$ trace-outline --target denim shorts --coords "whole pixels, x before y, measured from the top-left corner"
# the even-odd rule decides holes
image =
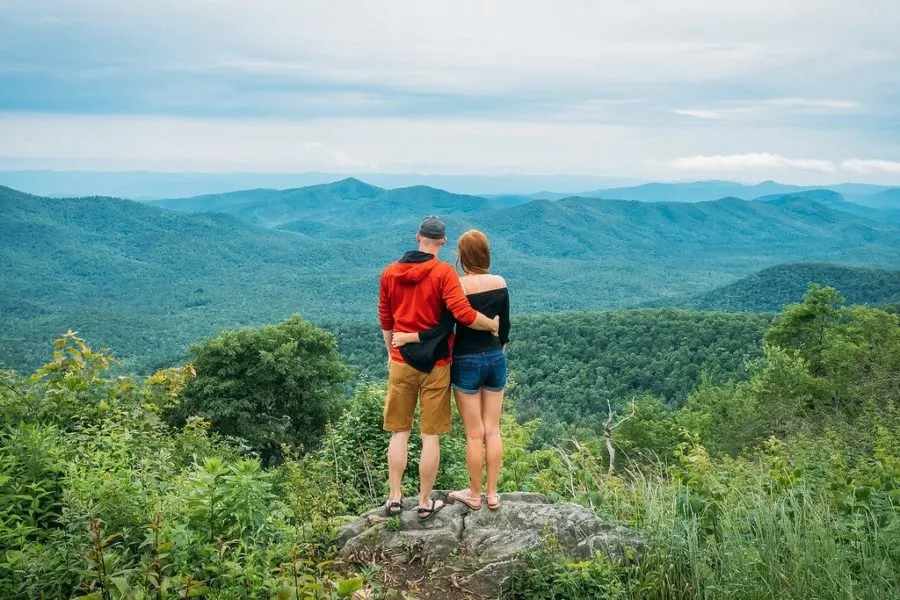
[[[451,387],[465,394],[476,394],[482,389],[495,392],[504,391],[507,379],[507,369],[506,356],[501,348],[484,352],[454,356],[451,366]]]

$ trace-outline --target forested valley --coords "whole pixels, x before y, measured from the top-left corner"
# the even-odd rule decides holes
[[[772,186],[745,188],[747,200],[726,197],[702,202],[617,200],[604,198],[489,198],[461,195],[422,186],[386,190],[354,179],[290,190],[248,190],[210,196],[145,203],[113,198],[51,198],[34,196],[0,186],[0,366],[28,372],[43,364],[46,345],[71,326],[98,348],[114,349],[120,372],[145,375],[186,360],[188,345],[220,331],[281,321],[296,313],[317,324],[373,323],[379,270],[411,247],[419,218],[433,212],[446,219],[450,244],[441,258],[454,262],[453,240],[470,226],[482,229],[492,241],[495,271],[504,275],[515,293],[512,310],[517,315],[616,310],[655,305],[707,310],[774,312],[801,299],[810,281],[839,288],[849,302],[876,305],[900,301],[900,224],[894,211],[853,204],[831,190],[809,190],[756,198],[749,194],[773,193]]]

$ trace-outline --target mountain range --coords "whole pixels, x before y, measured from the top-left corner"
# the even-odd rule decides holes
[[[128,366],[145,370],[182,356],[188,344],[225,328],[276,321],[296,311],[315,321],[373,320],[379,269],[414,245],[415,226],[422,216],[436,212],[445,218],[451,243],[463,230],[477,226],[491,237],[496,271],[505,275],[514,293],[513,312],[532,313],[623,308],[657,300],[664,303],[693,297],[779,263],[810,261],[892,269],[900,267],[900,230],[887,211],[853,204],[832,193],[794,192],[748,200],[729,198],[694,203],[630,201],[572,197],[554,201],[458,195],[423,186],[385,190],[352,178],[330,184],[285,190],[253,190],[149,203],[99,197],[54,200],[0,187],[0,316],[5,326],[0,336],[0,360],[11,366],[31,365],[44,356],[48,341],[71,326],[92,339],[122,350]],[[454,260],[451,247],[442,258]]]
[[[39,195],[58,197],[81,197],[89,195],[105,195],[141,200],[182,197],[229,192],[235,190],[262,188],[294,188],[328,183],[352,176],[360,177],[375,185],[391,188],[425,185],[465,194],[528,194],[535,190],[550,189],[572,193],[581,190],[634,184],[641,181],[630,178],[581,175],[559,175],[498,174],[488,175],[398,173],[377,173],[367,172],[363,175],[350,173],[302,172],[162,172],[140,171],[0,170],[0,185]]]
[[[685,182],[663,182],[643,183],[629,178],[573,175],[464,175],[367,173],[361,177],[370,183],[383,188],[428,186],[468,195],[487,195],[517,203],[537,199],[556,200],[573,196],[633,200],[648,202],[691,202],[715,200],[724,197],[736,197],[748,200],[767,195],[792,193],[817,189],[827,189],[840,193],[849,201],[874,207],[900,209],[900,187],[850,183],[814,186],[799,186],[770,181],[753,184],[716,180]],[[236,190],[259,189],[289,189],[330,183],[349,176],[318,172],[284,173],[194,173],[32,170],[28,171],[0,171],[0,185],[39,195],[55,197],[80,197],[88,195],[105,195],[140,200],[187,197],[227,193]]]
[[[704,181],[677,183],[662,183],[656,182],[626,187],[606,188],[584,191],[574,195],[583,197],[631,200],[646,202],[699,202],[716,200],[725,197],[733,197],[748,200],[764,197],[824,190],[839,194],[846,200],[857,204],[879,208],[891,209],[900,209],[900,188],[895,188],[866,184],[845,183],[825,186],[802,186],[783,184],[773,181],[766,181],[751,185],[727,181]],[[532,199],[544,199],[557,200],[573,194],[542,192],[528,196]]]

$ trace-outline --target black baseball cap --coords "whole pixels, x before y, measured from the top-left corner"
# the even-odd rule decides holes
[[[438,216],[432,215],[424,218],[419,225],[418,234],[426,238],[437,240],[444,239],[446,236],[446,231],[445,224]]]

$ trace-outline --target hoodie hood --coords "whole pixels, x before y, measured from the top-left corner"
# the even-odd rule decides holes
[[[428,276],[438,263],[434,255],[416,250],[405,253],[397,263],[397,282],[407,285],[417,284]]]

